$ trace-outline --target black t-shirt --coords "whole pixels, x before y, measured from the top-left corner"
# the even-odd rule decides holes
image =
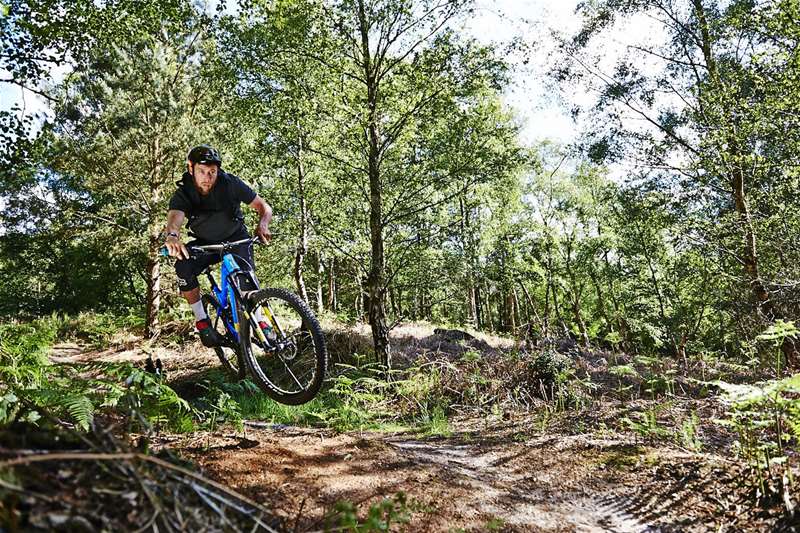
[[[227,239],[243,227],[243,217],[240,205],[242,202],[249,204],[256,198],[256,192],[239,178],[220,169],[218,175],[217,181],[207,196],[201,196],[194,184],[194,180],[190,174],[184,173],[182,181],[177,182],[178,188],[170,199],[169,209],[182,211],[187,215],[189,229],[200,240],[211,242],[221,242]]]

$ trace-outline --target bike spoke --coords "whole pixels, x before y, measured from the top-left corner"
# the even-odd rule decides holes
[[[282,358],[281,360],[284,366],[294,380],[300,388],[302,390],[304,387],[297,378],[290,368]]]

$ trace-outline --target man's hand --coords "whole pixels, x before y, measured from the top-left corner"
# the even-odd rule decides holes
[[[265,244],[271,240],[271,233],[268,226],[268,223],[262,220],[258,225],[255,232],[258,237],[259,237],[261,242]]]
[[[179,259],[189,259],[190,255],[187,249],[183,243],[178,237],[172,236],[168,236],[165,242],[168,252],[171,257],[175,257]]]
[[[255,199],[248,205],[259,213],[259,223],[256,228],[255,233],[259,238],[262,243],[268,243],[271,239],[271,233],[269,229],[269,224],[272,218],[272,209],[260,196],[256,195]]]

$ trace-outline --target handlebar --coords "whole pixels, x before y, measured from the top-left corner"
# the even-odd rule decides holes
[[[217,253],[222,255],[233,248],[242,244],[248,243],[251,245],[260,243],[260,239],[257,235],[253,237],[236,241],[226,242],[218,244],[195,246],[188,246],[187,250],[192,254],[191,257],[197,257],[193,254],[213,254]],[[165,246],[159,249],[159,255],[163,257],[169,257],[169,253],[167,247]]]

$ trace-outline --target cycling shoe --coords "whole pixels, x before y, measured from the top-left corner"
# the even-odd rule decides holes
[[[225,339],[212,327],[209,319],[203,319],[196,322],[196,327],[202,344],[206,347],[213,347],[224,346],[227,344]]]

